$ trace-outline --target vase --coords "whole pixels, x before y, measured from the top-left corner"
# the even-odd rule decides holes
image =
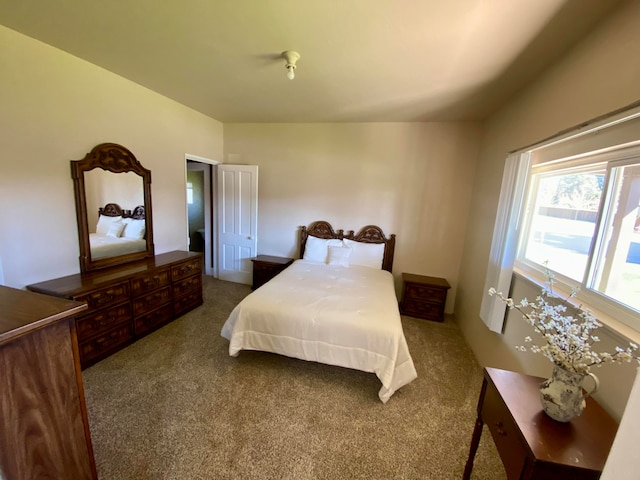
[[[550,417],[559,422],[567,422],[575,417],[580,415],[586,406],[586,398],[595,393],[599,386],[598,378],[591,372],[585,374],[577,373],[567,370],[559,366],[555,365],[554,366],[551,378],[541,383],[540,388],[541,401],[544,412]],[[592,389],[588,391],[583,390],[583,382],[587,376],[593,380],[594,384]]]

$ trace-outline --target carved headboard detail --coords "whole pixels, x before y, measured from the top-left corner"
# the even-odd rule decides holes
[[[373,225],[368,225],[360,229],[356,235],[352,229],[345,234],[343,229],[334,230],[330,223],[326,221],[316,221],[309,225],[309,227],[303,226],[300,227],[300,258],[303,258],[307,239],[309,235],[320,238],[327,239],[349,239],[355,241],[366,243],[381,243],[385,244],[385,248],[382,266],[382,269],[392,272],[395,244],[395,234],[392,234],[387,238],[380,227]]]

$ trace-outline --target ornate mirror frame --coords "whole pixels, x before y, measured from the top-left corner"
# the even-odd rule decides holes
[[[96,146],[81,160],[71,161],[71,170],[74,186],[80,255],[79,259],[81,272],[87,272],[144,259],[154,256],[151,192],[151,171],[143,167],[133,154],[126,148],[116,143],[103,143]],[[91,254],[85,182],[85,172],[98,168],[115,173],[133,172],[142,178],[144,201],[146,250],[93,260]]]

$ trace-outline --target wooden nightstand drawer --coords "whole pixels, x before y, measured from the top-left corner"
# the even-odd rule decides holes
[[[526,458],[526,451],[522,445],[519,435],[519,429],[515,426],[506,406],[498,393],[492,385],[488,385],[481,411],[482,418],[489,429],[491,433],[505,469],[508,478],[518,478],[523,469]]]
[[[430,286],[408,283],[406,286],[406,293],[405,291],[406,298],[412,298],[441,303],[443,303],[446,299],[447,290],[442,288],[435,288]]]
[[[266,283],[294,262],[293,258],[263,255],[259,255],[252,259],[253,267],[253,279],[252,288],[256,289]]]
[[[419,318],[432,318],[439,321],[443,316],[443,309],[444,305],[440,304],[421,301],[418,300],[405,298],[402,308],[403,314]]]
[[[443,321],[447,291],[450,287],[447,281],[442,278],[425,276],[407,273],[403,273],[403,284],[402,299],[400,303],[401,314],[413,317],[437,321]]]

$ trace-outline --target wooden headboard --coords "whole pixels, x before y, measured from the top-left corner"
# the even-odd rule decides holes
[[[384,254],[382,268],[387,271],[392,272],[395,244],[395,234],[392,234],[387,238],[380,227],[373,225],[368,225],[360,229],[356,235],[353,230],[348,231],[345,235],[344,230],[334,230],[330,223],[325,221],[316,221],[309,225],[309,227],[303,226],[300,227],[300,258],[303,258],[307,239],[309,235],[320,238],[327,239],[349,239],[355,241],[366,243],[385,244]]]
[[[103,215],[111,217],[123,216],[121,217],[126,218],[131,218],[137,220],[145,219],[145,206],[143,205],[136,206],[133,210],[123,210],[118,204],[114,203],[108,203],[103,207],[99,208],[99,215]]]

